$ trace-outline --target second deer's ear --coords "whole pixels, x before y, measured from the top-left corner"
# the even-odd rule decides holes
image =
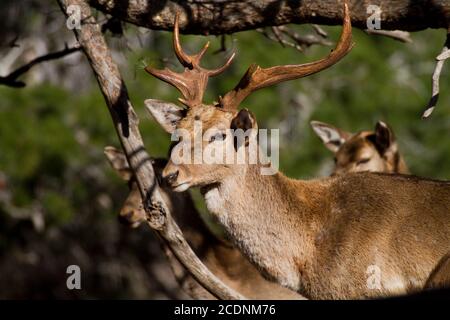
[[[336,153],[339,149],[349,138],[351,134],[329,124],[318,121],[311,121],[310,124],[312,128],[317,135],[328,149],[333,152]]]
[[[394,134],[387,124],[381,121],[378,121],[375,127],[375,139],[374,143],[377,149],[380,153],[381,155],[385,154],[388,149],[394,144],[395,140]]]
[[[104,148],[104,152],[111,166],[118,174],[123,180],[128,181],[132,178],[133,175],[131,170],[129,167],[128,162],[124,154],[119,150],[114,147],[110,146],[108,146]]]
[[[171,134],[175,130],[178,123],[185,115],[185,110],[180,108],[174,104],[158,100],[152,99],[148,99],[144,101],[147,109],[155,120],[160,124],[165,131]]]

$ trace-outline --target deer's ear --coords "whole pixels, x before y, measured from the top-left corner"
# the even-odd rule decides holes
[[[166,132],[171,133],[175,130],[178,123],[185,115],[185,110],[178,107],[177,105],[170,103],[152,99],[148,99],[144,101],[147,109],[155,120],[159,123]]]
[[[256,118],[249,110],[244,108],[239,111],[232,120],[230,125],[230,129],[235,130],[242,129],[244,132],[252,128],[252,132],[250,133],[250,137],[247,135],[245,135],[244,140],[238,139],[238,137],[234,135],[234,147],[236,151],[243,145],[248,146],[249,144],[249,139],[252,137],[256,137],[254,133],[257,128]]]
[[[312,128],[316,134],[322,141],[327,148],[333,152],[336,153],[339,149],[349,138],[351,134],[329,124],[318,121],[311,121],[310,124]]]
[[[104,152],[111,166],[118,174],[123,180],[128,181],[132,178],[133,175],[131,170],[129,167],[128,162],[124,154],[119,150],[114,147],[110,146],[108,146],[104,148]]]
[[[378,121],[375,127],[375,139],[374,143],[377,149],[381,155],[385,154],[387,150],[393,146],[395,142],[395,137],[392,131],[387,124],[381,121]]]
[[[232,120],[230,126],[230,128],[234,130],[239,129],[243,129],[241,130],[245,131],[249,129],[257,129],[256,119],[254,115],[247,109],[246,110],[245,108],[240,110]]]

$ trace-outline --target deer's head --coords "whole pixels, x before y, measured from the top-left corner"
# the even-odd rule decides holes
[[[163,176],[175,191],[182,191],[194,186],[205,186],[219,183],[228,177],[242,174],[248,163],[231,163],[219,157],[229,156],[230,152],[235,154],[235,160],[239,152],[248,154],[247,149],[256,139],[257,122],[253,114],[245,108],[239,108],[244,99],[256,90],[274,85],[278,83],[303,77],[316,73],[333,65],[345,56],[350,50],[352,46],[350,17],[348,7],[345,2],[344,7],[344,22],[342,34],[336,48],[325,58],[314,62],[297,65],[286,65],[262,68],[255,64],[250,66],[236,87],[223,96],[219,96],[218,101],[210,105],[203,103],[203,97],[209,77],[220,74],[231,64],[234,53],[222,67],[214,70],[207,70],[200,66],[200,61],[207,49],[209,42],[197,55],[188,55],[182,49],[179,40],[178,13],[175,18],[173,44],[177,58],[184,67],[184,72],[176,73],[168,69],[158,70],[147,66],[146,71],[158,78],[176,87],[182,94],[181,103],[186,107],[180,108],[174,104],[153,100],[145,100],[147,108],[156,121],[168,132],[180,136],[178,143],[174,144],[171,153],[171,157],[163,172]],[[215,154],[214,163],[202,161],[195,157],[200,148],[204,154]],[[234,131],[247,132],[250,128],[250,134],[242,139],[237,139],[231,133],[230,129]],[[189,159],[191,161],[179,161],[182,156],[184,160]]]
[[[407,173],[406,167],[399,153],[395,136],[392,130],[388,125],[381,121],[377,122],[374,131],[363,131],[353,134],[336,127],[329,124],[317,121],[311,121],[311,125],[314,131],[319,137],[327,148],[334,153],[335,163],[334,173],[338,174],[343,173],[365,171],[396,173]]]

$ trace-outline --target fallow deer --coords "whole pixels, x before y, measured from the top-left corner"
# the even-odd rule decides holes
[[[409,174],[409,171],[399,151],[395,136],[392,130],[388,125],[381,121],[377,122],[374,131],[361,131],[355,134],[350,133],[326,123],[318,121],[311,121],[311,125],[314,131],[319,137],[327,148],[335,154],[335,166],[333,174],[343,174],[351,172],[359,172],[364,171]],[[425,289],[431,289],[450,288],[450,253],[448,253],[438,263],[431,273],[424,286]]]
[[[226,242],[216,237],[204,223],[195,207],[192,199],[188,192],[176,193],[162,182],[161,187],[161,192],[175,219],[181,228],[187,240],[204,264],[218,277],[226,284],[250,299],[304,299],[300,295],[275,283],[265,280],[258,271],[239,251]],[[122,179],[128,182],[130,191],[119,214],[119,220],[128,226],[136,227],[146,220],[140,193],[136,181],[125,156],[122,152],[113,147],[105,147],[105,153],[112,167]],[[194,299],[211,299],[215,298],[193,279],[180,264],[166,246],[164,250],[168,258],[175,277],[183,290]],[[167,161],[163,159],[152,159],[153,166],[158,180],[160,180],[162,171]]]
[[[398,149],[398,145],[393,131],[388,125],[381,121],[377,122],[374,131],[363,131],[353,134],[326,123],[318,121],[311,121],[310,123],[314,131],[328,149],[334,153],[335,165],[333,173],[335,174],[365,171],[395,173],[408,174],[409,171],[403,158]]]
[[[364,171],[409,174],[409,171],[404,161],[402,156],[399,152],[395,136],[392,130],[388,125],[381,121],[377,122],[374,131],[363,131],[353,134],[326,123],[318,121],[311,121],[310,123],[314,131],[322,141],[327,148],[335,154],[335,165],[333,174],[343,174],[351,172],[359,172]],[[447,253],[439,262],[433,270],[426,282],[424,286],[425,289],[450,288],[450,253]]]
[[[178,163],[173,148],[169,162],[163,170],[163,177],[175,191],[181,192],[193,187],[199,187],[204,197],[208,210],[222,225],[234,243],[266,277],[309,298],[318,299],[380,297],[421,290],[432,269],[450,248],[450,182],[427,180],[411,176],[364,172],[341,175],[307,181],[290,179],[279,172],[272,175],[261,175],[262,164],[232,164]],[[344,24],[342,34],[336,48],[325,58],[312,63],[264,68],[252,65],[236,87],[210,106],[202,102],[208,77],[219,74],[230,64],[231,59],[221,68],[211,72],[199,66],[199,62],[207,46],[196,55],[190,56],[183,52],[179,43],[178,18],[175,19],[174,36],[174,47],[176,55],[185,68],[183,73],[146,67],[146,71],[179,89],[183,97],[181,101],[187,108],[182,109],[172,104],[154,100],[146,100],[146,107],[168,133],[179,132],[181,128],[190,135],[177,143],[181,147],[190,147],[193,154],[197,151],[189,142],[195,138],[194,128],[196,121],[201,121],[204,132],[211,134],[200,142],[202,147],[212,145],[218,150],[247,150],[257,137],[251,134],[245,142],[235,144],[229,129],[257,129],[256,118],[246,109],[237,110],[242,101],[255,90],[316,73],[338,62],[352,47],[350,18],[348,7],[344,2]],[[374,276],[378,281],[372,282]]]

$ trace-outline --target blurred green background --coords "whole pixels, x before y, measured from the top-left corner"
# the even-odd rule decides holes
[[[157,245],[146,247],[154,239],[147,227],[131,231],[117,225],[117,212],[127,193],[127,187],[110,168],[103,154],[103,148],[108,145],[118,146],[118,140],[102,96],[83,56],[77,52],[77,60],[62,60],[39,65],[32,70],[38,74],[56,64],[65,78],[24,76],[28,85],[21,90],[0,86],[0,270],[0,297],[39,298],[53,297],[64,298],[168,298],[173,294],[155,284],[159,276],[150,274],[148,270],[159,259]],[[441,78],[441,93],[437,108],[431,118],[425,121],[420,116],[430,97],[434,58],[440,51],[445,39],[444,30],[429,30],[412,34],[413,43],[401,43],[385,37],[371,36],[354,29],[354,47],[350,54],[332,68],[313,76],[264,89],[252,95],[244,104],[256,114],[260,128],[280,128],[280,169],[290,177],[307,178],[329,175],[333,164],[332,157],[309,127],[309,120],[325,121],[349,131],[372,129],[378,119],[386,122],[394,129],[402,153],[413,174],[440,179],[450,179],[450,110],[449,65],[445,66]],[[145,73],[143,65],[166,66],[180,70],[171,46],[171,33],[144,31],[133,26],[126,26],[122,38],[114,37],[107,33],[109,42],[120,65],[132,101],[141,119],[140,127],[149,153],[156,157],[166,157],[170,138],[146,113],[143,106],[144,99],[157,98],[175,102],[178,94],[175,89]],[[233,87],[252,62],[264,67],[279,64],[308,62],[326,55],[332,47],[312,46],[303,53],[272,41],[255,31],[225,36],[226,52],[213,53],[221,48],[221,38],[206,37],[212,42],[204,61],[205,66],[213,67],[221,64],[234,48],[238,53],[231,68],[222,75],[210,81],[205,101],[209,102]],[[81,264],[88,275],[84,292],[68,292],[65,288],[65,266],[71,263]],[[30,28],[60,19],[57,6],[49,19],[39,11],[30,14]],[[198,50],[207,38],[196,36],[183,36],[182,41],[188,53]],[[48,32],[56,48],[60,48],[70,33]],[[341,27],[324,27],[332,41],[338,40]],[[313,33],[310,26],[291,26],[301,34]],[[79,68],[83,71],[71,83],[72,71]],[[43,280],[29,279],[38,272]],[[19,59],[13,66],[19,66],[23,62]],[[4,59],[7,51],[3,47]]]

